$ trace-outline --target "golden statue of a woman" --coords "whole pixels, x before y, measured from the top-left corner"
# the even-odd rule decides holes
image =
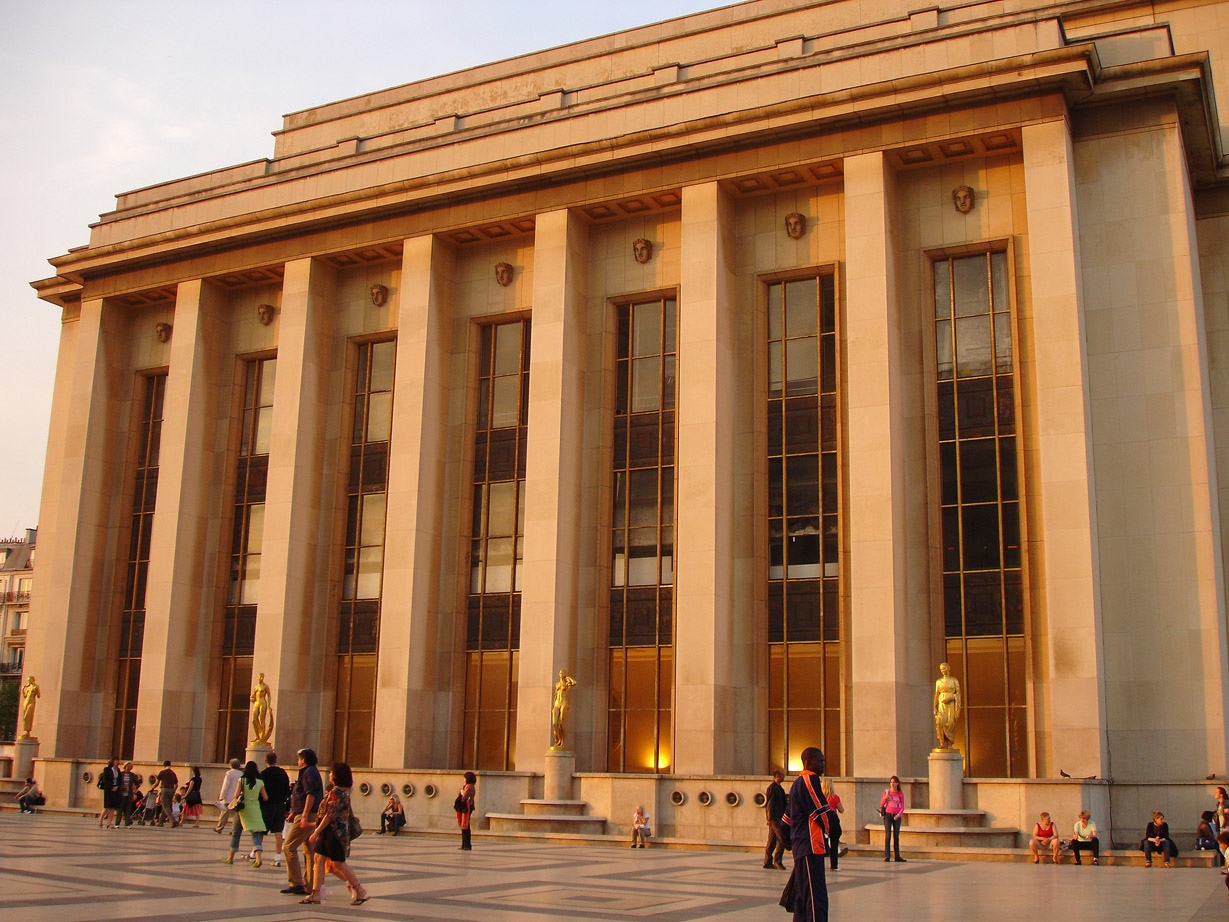
[[[559,679],[555,685],[551,719],[551,726],[553,742],[549,750],[554,751],[565,749],[564,741],[566,716],[568,708],[568,691],[577,684],[575,680],[567,675],[565,670],[561,669],[559,673]]]
[[[934,707],[935,728],[938,741],[938,750],[951,751],[955,749],[954,743],[961,706],[960,682],[950,674],[950,666],[946,662],[940,664],[941,677],[935,682]]]
[[[18,739],[32,739],[32,728],[37,700],[41,695],[41,691],[34,677],[30,675],[21,690],[21,717],[22,731]]]

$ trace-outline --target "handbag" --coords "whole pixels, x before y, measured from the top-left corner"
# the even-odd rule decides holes
[[[349,836],[351,840],[358,838],[363,834],[363,828],[355,813],[351,811],[348,822]]]
[[[787,912],[793,913],[795,910],[795,871],[792,869],[790,875],[782,891],[779,903]]]
[[[242,811],[245,804],[243,782],[240,781],[235,795],[227,805],[227,809],[233,811]]]
[[[459,813],[463,813],[467,812],[467,805],[465,800],[459,793],[454,802],[454,812]]]

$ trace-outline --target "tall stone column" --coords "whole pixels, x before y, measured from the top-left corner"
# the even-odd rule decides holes
[[[923,770],[920,764],[910,768],[910,722],[909,641],[928,649],[930,635],[910,639],[907,613],[905,439],[902,400],[902,362],[899,295],[896,263],[895,176],[883,153],[875,152],[845,159],[846,304],[843,343],[848,370],[843,391],[848,408],[847,453],[849,574],[850,758],[845,770],[857,775],[884,775]]]
[[[679,314],[677,422],[677,515],[675,597],[674,772],[709,774],[751,770],[737,762],[734,694],[734,504],[735,370],[732,317],[734,277],[733,202],[716,182],[683,188]]]
[[[1029,508],[1040,519],[1029,528],[1031,535],[1044,535],[1044,541],[1030,545],[1031,567],[1044,573],[1040,598],[1032,606],[1046,617],[1046,683],[1038,684],[1043,693],[1036,715],[1039,775],[1057,775],[1060,767],[1077,776],[1106,775],[1105,696],[1103,671],[1096,517],[1088,373],[1072,142],[1066,120],[1056,120],[1023,127],[1023,146],[1033,329],[1041,333],[1035,337],[1032,377],[1036,403],[1036,430],[1031,449],[1026,449],[1026,469],[1037,472],[1029,487],[1038,491]]]
[[[442,764],[447,755],[447,729],[434,733],[434,660],[437,650],[438,575],[440,566],[455,257],[453,249],[436,237],[424,236],[404,241],[402,264],[389,469],[373,765],[423,767]]]
[[[101,756],[110,745],[109,735],[101,739],[98,716],[114,706],[114,690],[109,699],[102,678],[107,671],[99,661],[107,656],[106,619],[113,609],[113,579],[106,580],[104,561],[115,552],[109,498],[115,488],[114,469],[123,467],[124,443],[117,435],[115,420],[123,418],[122,403],[132,399],[132,377],[127,370],[127,321],[120,307],[94,298],[64,311],[51,413],[40,515],[37,568],[56,577],[42,580],[32,597],[24,674],[35,676],[42,690],[33,726],[43,757]]]
[[[538,215],[534,248],[532,338],[530,365],[526,490],[516,740],[517,770],[543,771],[550,735],[551,700],[558,671],[566,668],[580,680],[571,709],[573,716],[590,712],[589,707],[577,705],[598,692],[577,661],[577,641],[582,433],[584,406],[583,342],[588,228],[567,210]],[[581,766],[592,752],[593,727],[578,726],[575,718],[568,723],[567,745],[581,752]]]
[[[211,627],[216,603],[216,567],[207,567],[207,561],[216,561],[216,548],[207,547],[210,520],[217,515],[216,503],[211,502],[219,393],[224,377],[234,373],[228,357],[224,294],[200,279],[178,285],[160,444],[159,478],[152,530],[146,596],[146,610],[134,755],[139,760],[184,760],[200,757],[206,718]]]
[[[304,747],[322,749],[319,704],[322,684],[333,681],[334,668],[322,658],[325,647],[323,625],[334,624],[327,607],[334,596],[328,592],[329,560],[329,521],[322,523],[324,460],[335,272],[326,265],[308,258],[287,263],[284,271],[265,510],[262,558],[252,675],[263,672],[271,691],[275,722],[273,742],[288,751]]]

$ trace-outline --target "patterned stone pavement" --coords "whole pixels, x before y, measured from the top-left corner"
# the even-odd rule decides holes
[[[0,867],[0,920],[19,922],[125,922],[201,922],[242,920],[316,922],[359,919],[497,922],[532,922],[536,920],[654,920],[658,922],[788,920],[776,904],[785,874],[760,869],[758,854],[511,843],[477,837],[472,853],[458,853],[454,838],[366,835],[356,842],[351,862],[374,898],[362,907],[348,906],[344,885],[331,879],[323,906],[302,906],[278,892],[286,880],[281,869],[222,865],[227,840],[205,829],[100,829],[88,818],[0,813],[0,837],[7,853]],[[921,920],[975,922],[1078,922],[1203,922],[1229,918],[1229,904],[1220,874],[1209,870],[913,861],[887,865],[876,859],[848,858],[830,879],[834,921]]]

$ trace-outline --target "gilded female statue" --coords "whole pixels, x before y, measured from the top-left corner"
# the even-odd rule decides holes
[[[960,682],[950,674],[950,666],[946,663],[940,663],[941,677],[935,682],[934,713],[936,732],[938,739],[938,750],[953,750],[958,720],[961,706]]]
[[[22,704],[21,709],[22,732],[19,739],[31,739],[33,722],[37,700],[41,695],[41,691],[32,674],[27,680],[21,691]]]
[[[551,725],[553,740],[550,750],[561,750],[565,748],[564,741],[566,715],[568,708],[568,691],[577,684],[575,680],[567,675],[565,670],[561,669],[559,673],[559,679],[555,686],[552,708]]]

